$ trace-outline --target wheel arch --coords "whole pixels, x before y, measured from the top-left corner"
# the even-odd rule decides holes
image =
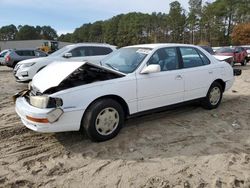
[[[112,99],[116,101],[120,104],[124,111],[125,117],[126,119],[127,115],[128,117],[130,113],[128,105],[125,100],[121,97],[117,95],[111,94],[109,95],[105,95],[97,98],[90,103],[85,110],[85,111],[82,117],[81,121],[81,126],[83,121],[86,114],[86,112],[90,107],[92,104],[99,100],[108,99]],[[80,129],[82,129],[82,126],[81,127],[80,125]]]
[[[46,65],[41,67],[37,70],[36,74],[37,73],[42,70],[42,69],[46,67]]]
[[[221,79],[218,79],[214,80],[214,81],[211,85],[215,83],[215,82],[219,83],[222,87],[223,93],[225,91],[226,83]]]

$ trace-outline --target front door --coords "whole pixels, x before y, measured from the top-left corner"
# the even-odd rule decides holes
[[[181,68],[179,69],[180,65],[178,57],[176,48],[161,48],[154,53],[147,63],[147,65],[154,64],[159,64],[161,68],[161,71],[156,73],[142,74],[141,73],[137,74],[137,87],[138,109],[139,112],[160,107],[181,102],[183,101],[184,91],[184,82]]]

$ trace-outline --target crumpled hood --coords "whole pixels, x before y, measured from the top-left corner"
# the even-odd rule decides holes
[[[51,64],[50,64],[36,74],[33,78],[32,83],[32,87],[34,87],[40,91],[42,93],[46,90],[52,87],[54,87],[60,84],[60,82],[82,65],[86,63],[87,62],[67,62],[57,61],[59,62],[54,62]]]
[[[98,65],[90,63],[85,61],[81,62],[72,62],[62,61],[58,61],[51,64],[50,64],[40,71],[33,77],[32,84],[31,86],[37,90],[42,93],[50,88],[58,86],[59,84],[71,74],[80,67],[86,64],[86,65],[104,70],[106,70],[106,72],[110,72],[116,75],[122,76],[127,75],[120,72]]]
[[[47,57],[40,57],[38,58],[34,58],[20,61],[19,63],[18,61],[19,66],[21,64],[33,63],[36,62],[34,63],[45,61],[49,61],[49,62],[54,61],[59,58]]]

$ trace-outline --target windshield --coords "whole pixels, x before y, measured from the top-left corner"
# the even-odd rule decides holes
[[[101,63],[102,65],[113,69],[124,73],[132,73],[140,64],[151,51],[153,49],[147,48],[131,47],[129,48],[122,48],[112,53],[104,59]]]
[[[231,48],[221,48],[217,50],[216,53],[232,53],[235,51]]]
[[[67,52],[70,48],[69,46],[66,46],[62,48],[49,55],[51,57],[56,57],[62,54]]]

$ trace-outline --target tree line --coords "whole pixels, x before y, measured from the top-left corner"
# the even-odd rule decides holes
[[[0,30],[0,40],[11,40],[34,39],[40,38],[49,39],[53,39],[58,38],[59,41],[72,42],[103,42],[119,46],[119,47],[129,45],[144,43],[160,43],[164,42],[169,43],[180,43],[201,44],[215,46],[219,46],[235,44],[245,44],[249,43],[250,33],[250,4],[249,0],[217,0],[210,3],[199,0],[189,0],[189,11],[185,10],[178,1],[170,2],[170,9],[168,13],[157,13],[147,14],[135,12],[117,15],[107,20],[84,24],[80,27],[75,29],[74,33],[63,34],[58,37],[54,29],[48,26],[39,27],[39,26],[34,27],[30,26],[22,26],[15,29],[15,25],[7,26],[13,32],[2,32],[7,28],[2,27]]]
[[[33,27],[35,26],[23,25],[25,26],[19,25],[17,28],[15,25],[11,24],[11,25],[4,26],[0,28],[0,40],[6,40],[4,41],[11,40],[31,40],[40,39],[53,40],[58,38],[58,36],[56,30],[49,26],[39,26]]]
[[[105,42],[119,46],[123,46],[142,43],[159,43],[163,42],[178,43],[201,44],[215,46],[219,46],[243,43],[249,42],[250,34],[250,30],[243,26],[243,30],[239,29],[237,31],[246,31],[241,35],[245,36],[246,41],[242,41],[237,40],[237,35],[232,35],[234,26],[241,24],[245,25],[250,23],[250,4],[249,0],[217,0],[211,3],[203,2],[200,0],[189,0],[189,11],[185,10],[178,1],[171,2],[169,13],[157,13],[147,14],[132,12],[134,13],[122,14],[118,15],[108,20],[85,24],[78,28],[72,33],[65,34],[59,37],[60,40],[70,42]],[[236,36],[236,40],[233,40],[232,36]]]

